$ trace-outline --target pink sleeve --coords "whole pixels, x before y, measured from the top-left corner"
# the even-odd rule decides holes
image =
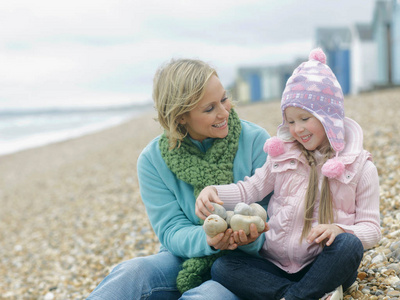
[[[365,249],[371,248],[378,243],[381,237],[380,219],[379,204],[380,198],[379,179],[376,167],[371,161],[367,161],[362,171],[362,175],[357,186],[356,195],[356,210],[355,225],[348,225],[336,224],[347,232],[350,232],[357,236],[361,241]]]
[[[250,177],[246,176],[243,181],[239,181],[235,184],[224,185],[214,186],[217,190],[219,198],[224,202],[224,207],[229,210],[233,210],[237,203],[242,202],[249,204],[260,201],[266,196],[273,191],[275,179],[275,175],[271,173],[271,168],[270,161],[271,160],[267,159],[266,163],[261,167],[256,170],[254,175]]]

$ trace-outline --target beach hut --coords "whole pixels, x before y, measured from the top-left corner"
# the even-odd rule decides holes
[[[350,56],[350,62],[351,68],[350,72],[351,92],[353,94],[357,94],[364,91],[368,91],[374,89],[375,78],[377,70],[376,49],[376,45],[373,38],[372,24],[355,24],[351,27],[352,37]]]
[[[282,93],[284,87],[282,83],[283,82],[282,77],[282,71],[280,66],[268,66],[270,67],[265,67],[261,69],[262,79],[262,98],[265,100],[279,99],[281,97]]]
[[[392,33],[391,39],[392,49],[392,75],[393,83],[400,86],[400,0],[392,0],[392,29],[391,33]]]
[[[242,102],[257,102],[262,100],[262,76],[261,69],[257,67],[243,67],[238,69],[238,74],[236,82],[237,86],[237,92],[238,100]]]
[[[250,98],[251,98],[250,93],[250,86],[247,81],[242,78],[238,76],[236,80],[234,81],[229,89],[232,95],[232,99],[241,103],[247,103],[251,101]]]
[[[278,66],[267,66],[263,67],[243,67],[239,68],[237,78],[235,82],[235,98],[241,102],[256,102],[280,98],[283,89],[282,82],[282,74]]]
[[[322,28],[316,28],[316,44],[325,51],[327,58],[327,63],[335,74],[342,88],[344,94],[348,94],[350,91],[351,78],[350,73],[350,60],[351,36],[350,28],[346,27],[334,27]]]
[[[393,59],[391,42],[392,38],[392,10],[394,3],[390,0],[377,0],[375,4],[374,14],[373,19],[373,34],[374,40],[376,44],[377,49],[377,54],[376,58],[377,62],[377,70],[375,80],[376,86],[389,86],[393,84],[392,75],[392,65]]]
[[[281,97],[287,81],[292,74],[293,70],[302,62],[306,61],[306,58],[299,59],[289,64],[273,65],[257,67],[242,67],[238,69],[236,79],[232,88],[234,99],[235,99],[242,103],[279,100]]]

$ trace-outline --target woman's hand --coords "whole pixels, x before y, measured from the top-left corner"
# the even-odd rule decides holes
[[[208,236],[207,237],[207,241],[208,245],[216,249],[223,250],[234,250],[239,246],[234,242],[232,234],[232,229],[228,228],[224,233],[220,233],[215,236],[212,238]]]
[[[196,200],[195,208],[195,212],[198,217],[203,220],[204,220],[211,214],[214,209],[214,208],[211,203],[211,201],[221,205],[224,203],[219,199],[218,194],[216,188],[211,186],[207,186],[200,192]]]
[[[313,242],[320,243],[327,239],[326,246],[330,246],[333,242],[338,234],[345,232],[344,231],[344,230],[338,226],[333,224],[321,224],[311,229],[309,234],[307,237],[307,242],[311,244]]]
[[[233,239],[235,243],[237,246],[241,246],[249,244],[255,241],[260,235],[269,230],[269,228],[268,223],[265,223],[265,227],[263,231],[258,233],[256,225],[252,223],[251,225],[250,223],[250,232],[247,236],[243,230],[235,231],[233,234]]]

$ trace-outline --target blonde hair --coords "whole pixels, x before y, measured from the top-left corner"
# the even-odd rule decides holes
[[[313,215],[316,197],[318,196],[318,184],[319,180],[316,168],[316,162],[312,152],[307,150],[299,142],[299,146],[301,149],[301,151],[306,158],[311,168],[310,172],[308,188],[306,193],[305,200],[304,223],[303,232],[302,230],[301,240],[307,237],[308,233],[310,232],[313,220]],[[334,222],[333,207],[333,201],[328,179],[325,175],[324,177],[321,189],[319,210],[318,217],[319,224],[329,224]],[[320,150],[325,155],[323,162],[326,162],[332,155],[333,151],[330,146]]]
[[[153,84],[153,98],[158,115],[157,119],[164,129],[169,141],[170,149],[178,147],[187,134],[186,128],[178,123],[181,117],[192,110],[202,98],[205,92],[205,86],[209,79],[214,75],[218,76],[216,70],[203,61],[191,59],[172,59],[170,62],[158,69],[154,77]]]

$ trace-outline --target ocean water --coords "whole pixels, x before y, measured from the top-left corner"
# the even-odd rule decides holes
[[[118,125],[151,110],[152,108],[151,104],[145,104],[120,107],[90,109],[90,108],[49,109],[37,110],[18,110],[0,111],[0,155],[10,154],[15,152],[77,137],[107,128]]]

